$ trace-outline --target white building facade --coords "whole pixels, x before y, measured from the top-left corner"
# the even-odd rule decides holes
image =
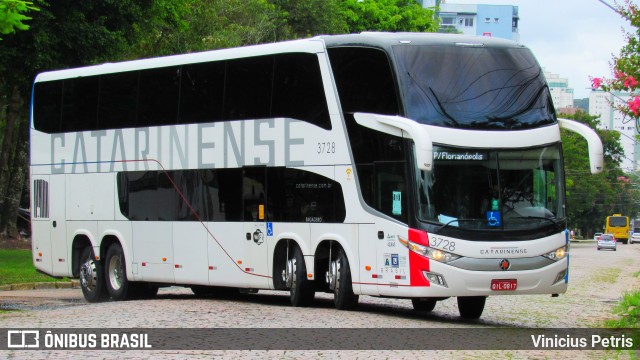
[[[437,14],[441,19],[440,31],[445,32],[449,31],[458,32],[467,35],[496,37],[519,41],[519,35],[518,24],[519,18],[517,6],[505,5],[461,4],[451,4],[447,3],[443,0],[423,0],[422,5],[427,8],[434,7],[439,7]]]
[[[573,88],[570,88],[568,78],[564,78],[557,74],[553,74],[549,72],[545,71],[544,75],[547,81],[552,97],[553,102],[556,109],[574,108],[574,93]]]
[[[623,148],[624,154],[621,164],[621,168],[627,172],[640,170],[640,147],[635,138],[637,133],[635,120],[620,112],[615,110],[616,105],[625,105],[631,97],[629,93],[615,92],[591,91],[589,99],[589,114],[593,116],[600,115],[599,128],[618,131],[621,135],[620,142]]]

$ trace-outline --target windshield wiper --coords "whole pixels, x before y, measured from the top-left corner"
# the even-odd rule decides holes
[[[438,107],[443,115],[450,120],[457,126],[460,126],[459,122],[454,119],[445,109],[443,105],[431,87],[428,87],[429,91],[432,95],[435,100]],[[431,98],[425,89],[421,85],[413,76],[411,72],[407,72],[408,76],[429,100],[433,104]]]
[[[545,217],[539,216],[513,216],[508,218],[512,219],[516,218],[517,219],[531,219],[546,220],[552,222],[558,229],[563,230],[564,228],[560,223],[552,218]]]

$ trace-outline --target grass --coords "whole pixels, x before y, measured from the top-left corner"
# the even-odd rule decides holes
[[[630,331],[625,331],[625,335],[633,339],[633,344],[637,344],[640,343],[640,315],[640,292],[631,292],[625,294],[616,306],[613,311],[617,318],[608,320],[605,321],[605,327],[616,329],[635,329]],[[636,358],[635,350],[617,350],[618,354],[626,353],[631,358]]]
[[[618,278],[622,271],[621,269],[617,268],[607,268],[593,275],[592,281],[596,282],[607,283],[612,283],[616,282]]]
[[[23,283],[46,282],[68,281],[68,279],[56,279],[37,272],[33,264],[31,250],[17,249],[0,249],[0,286],[5,285]]]
[[[619,317],[616,319],[606,321],[606,326],[613,328],[640,328],[640,292],[625,293],[614,309],[614,313]]]

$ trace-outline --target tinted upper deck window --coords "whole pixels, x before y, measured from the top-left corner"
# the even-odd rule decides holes
[[[358,47],[329,48],[329,56],[343,112],[347,113],[358,112],[364,112],[391,115],[399,115],[399,105],[396,94],[396,88],[389,61],[386,53],[378,49]]]
[[[525,129],[556,123],[555,112],[548,87],[541,68],[529,50],[525,48],[494,48],[441,45],[416,46],[410,45],[400,45],[393,48],[399,75],[407,117],[425,124],[463,128],[507,130]]]

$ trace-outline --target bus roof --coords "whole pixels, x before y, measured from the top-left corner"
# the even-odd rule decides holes
[[[398,33],[378,32],[365,32],[358,34],[320,36],[325,42],[327,47],[354,46],[359,45],[386,48],[396,45],[402,44],[425,45],[450,45],[486,47],[521,48],[525,46],[510,40],[490,37],[473,36],[456,34],[428,33],[414,33],[402,32]]]
[[[315,53],[324,51],[324,46],[321,40],[317,38],[311,38],[309,39],[297,40],[282,42],[206,51],[201,52],[167,56],[136,60],[113,63],[106,63],[98,65],[44,72],[37,75],[35,82],[39,82],[97,75],[163,67],[231,59],[291,52],[302,52]]]
[[[306,39],[207,51],[195,53],[184,54],[104,64],[68,69],[45,72],[38,74],[34,82],[39,82],[130,71],[152,68],[230,59],[290,52],[305,52],[314,53],[323,52],[325,47],[356,46],[364,46],[388,49],[392,46],[400,44],[427,45],[439,45],[446,44],[464,46],[493,47],[505,47],[512,48],[524,46],[509,40],[486,37],[470,36],[454,34],[422,33],[400,33],[364,32],[359,34],[337,35],[325,35]]]

